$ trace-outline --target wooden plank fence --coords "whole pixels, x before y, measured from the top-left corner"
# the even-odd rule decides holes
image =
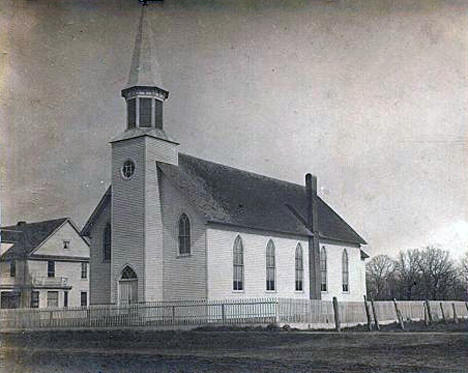
[[[285,324],[306,328],[340,328],[366,323],[370,329],[378,329],[381,324],[397,322],[404,328],[404,323],[409,320],[436,320],[454,321],[460,318],[468,318],[468,304],[460,301],[388,301],[336,302],[334,307],[332,301],[326,301],[302,299],[270,298],[251,298],[249,299],[228,299],[216,301],[201,300],[166,302],[150,302],[123,306],[113,305],[97,305],[81,308],[27,309],[0,310],[0,330],[12,329],[71,328],[157,327],[162,326],[169,327],[210,325]],[[366,313],[366,303],[369,309]]]

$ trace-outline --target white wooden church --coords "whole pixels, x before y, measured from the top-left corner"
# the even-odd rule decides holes
[[[163,106],[170,93],[162,88],[157,64],[152,59],[150,26],[145,18],[143,8],[136,39],[128,86],[121,91],[127,107],[127,129],[112,140],[111,185],[100,201],[82,230],[82,234],[90,239],[90,304],[96,304],[205,299],[279,297],[329,300],[334,296],[343,301],[361,301],[365,292],[365,259],[369,256],[360,248],[367,243],[329,206],[317,196],[316,178],[307,174],[305,186],[252,173],[211,162],[178,152],[178,143],[167,135],[163,120]]]

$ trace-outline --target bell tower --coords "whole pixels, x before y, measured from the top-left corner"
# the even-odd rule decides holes
[[[178,165],[177,143],[166,134],[163,125],[163,105],[170,93],[161,87],[161,79],[158,66],[153,52],[151,26],[147,6],[142,6],[135,42],[128,83],[121,93],[126,103],[127,112],[126,129],[111,141],[112,151],[112,205],[111,209],[112,239],[111,278],[111,302],[119,303],[163,300],[162,277],[163,247],[160,186],[157,162]],[[125,274],[131,271],[133,275],[130,281]]]
[[[122,95],[126,101],[127,107],[127,129],[129,130],[137,128],[144,129],[150,128],[163,130],[163,103],[168,97],[169,93],[157,85],[161,83],[161,78],[159,72],[159,68],[156,61],[153,61],[151,43],[151,31],[149,23],[145,16],[145,10],[147,6],[143,5],[138,28],[128,82],[127,87],[121,91]]]

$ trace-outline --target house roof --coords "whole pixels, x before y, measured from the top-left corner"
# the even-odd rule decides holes
[[[303,235],[312,235],[304,223],[306,216],[306,195],[304,186],[241,170],[180,153],[178,166],[158,162],[158,167],[204,216],[210,222],[263,230]],[[356,233],[334,210],[319,198],[318,203],[318,219],[319,233],[321,238],[334,240],[357,244],[366,244],[365,240]],[[299,217],[291,211],[295,210]]]
[[[14,243],[1,257],[1,259],[7,259],[24,255],[24,251],[26,248],[26,253],[29,255],[47,239],[59,228],[68,221],[79,235],[79,231],[75,224],[68,217],[37,222],[27,223],[24,222],[16,225],[2,227],[0,228],[1,236],[1,242]]]

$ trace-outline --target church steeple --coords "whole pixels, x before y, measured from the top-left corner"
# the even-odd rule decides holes
[[[150,131],[157,133],[157,137],[170,140],[163,130],[163,102],[168,98],[169,92],[160,87],[161,81],[159,67],[152,54],[152,37],[151,28],[146,15],[145,16],[147,6],[142,6],[138,29],[137,31],[132,61],[127,86],[121,92],[127,103],[127,130],[143,129],[146,132]]]

